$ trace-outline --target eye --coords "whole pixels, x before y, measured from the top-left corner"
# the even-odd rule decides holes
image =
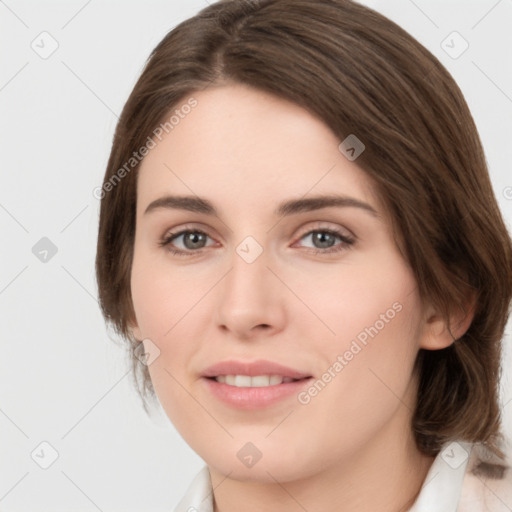
[[[308,232],[299,239],[302,240],[309,237],[315,246],[311,251],[313,254],[330,253],[335,253],[346,249],[352,245],[356,240],[352,237],[347,235],[336,229],[331,229],[317,228],[319,229],[312,230]],[[333,245],[337,237],[342,242],[339,246]]]
[[[200,253],[202,249],[206,247],[205,243],[209,235],[203,231],[196,229],[185,229],[177,232],[168,233],[162,240],[158,242],[159,246],[166,247],[170,253],[180,256],[189,256],[195,253]],[[329,229],[319,228],[314,230],[310,230],[301,237],[300,240],[310,237],[315,246],[307,252],[318,254],[336,253],[345,250],[355,242],[355,238],[347,235],[336,229]],[[173,247],[174,242],[181,238],[182,238],[183,249]],[[337,245],[333,245],[336,239],[340,240],[341,244]]]
[[[168,234],[159,242],[159,246],[166,247],[173,254],[184,256],[189,255],[193,252],[200,252],[200,249],[204,248],[204,242],[209,236],[201,230],[195,229],[194,230],[188,229],[177,232]],[[186,250],[173,248],[170,244],[181,237]]]

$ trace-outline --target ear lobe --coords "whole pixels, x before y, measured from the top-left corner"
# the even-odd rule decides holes
[[[468,330],[474,317],[476,305],[476,297],[473,292],[467,301],[464,308],[458,308],[451,313],[449,318],[449,322],[436,310],[431,305],[427,309],[424,322],[424,329],[420,347],[429,350],[438,350],[443,349],[449,346],[455,341],[461,338]]]

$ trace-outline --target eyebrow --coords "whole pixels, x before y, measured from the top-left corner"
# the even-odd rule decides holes
[[[336,195],[323,195],[306,198],[288,200],[280,203],[274,212],[274,216],[289,216],[298,213],[317,210],[330,207],[354,207],[362,209],[376,217],[379,216],[378,212],[369,204],[352,197]],[[209,200],[196,196],[176,196],[168,195],[157,199],[150,203],[145,210],[144,215],[149,213],[158,209],[177,209],[214,216],[218,216],[218,211]]]

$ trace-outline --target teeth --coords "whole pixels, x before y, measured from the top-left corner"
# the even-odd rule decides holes
[[[277,375],[270,375],[253,376],[253,377],[245,375],[222,375],[216,377],[215,380],[220,383],[225,383],[237,387],[265,387],[293,381],[294,379]]]
[[[232,384],[237,387],[250,387],[251,385],[251,377],[247,376],[240,375],[236,375],[234,378],[234,382]],[[228,385],[232,383],[227,380]]]
[[[250,381],[250,386],[255,387],[263,387],[268,386],[274,384],[281,384],[281,380],[278,376],[277,381],[278,382],[271,382],[271,378],[267,376],[256,376],[251,378],[247,377]]]
[[[273,375],[269,377],[269,385],[272,385],[281,384],[281,383],[286,381],[287,382],[291,381],[292,379],[287,378],[286,380],[280,376],[276,375]]]

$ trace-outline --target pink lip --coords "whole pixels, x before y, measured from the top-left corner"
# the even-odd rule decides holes
[[[207,368],[200,374],[204,377],[216,377],[220,375],[245,375],[249,376],[270,375],[278,375],[295,379],[303,379],[311,376],[297,370],[266,360],[258,360],[253,362],[233,361],[223,361]]]
[[[309,383],[311,376],[299,371],[270,361],[260,360],[252,362],[230,361],[220,362],[206,369],[202,374],[202,379],[208,392],[223,402],[238,409],[249,410],[260,409],[271,405],[290,396],[295,396]],[[299,380],[263,387],[238,387],[218,382],[213,378],[220,375],[246,375],[250,376],[267,375],[278,375]]]

